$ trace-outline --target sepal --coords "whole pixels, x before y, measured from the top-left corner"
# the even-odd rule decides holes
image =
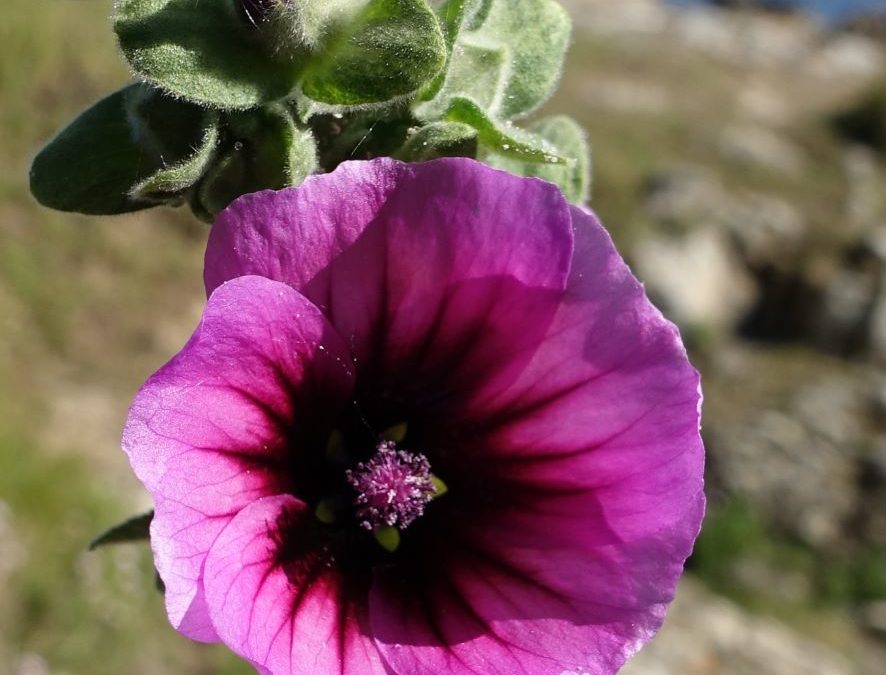
[[[471,126],[460,122],[435,122],[414,131],[398,154],[399,158],[405,161],[423,161],[443,157],[452,157],[456,156],[476,158],[478,148],[478,131]]]
[[[566,158],[564,163],[555,164],[523,161],[491,150],[483,151],[479,158],[492,166],[523,176],[536,176],[557,184],[569,201],[580,205],[588,202],[591,178],[591,168],[590,151],[585,134],[579,125],[567,116],[552,116],[540,120],[529,127],[530,131],[545,140],[554,149],[558,156]]]
[[[567,160],[558,153],[558,149],[543,137],[519,128],[508,122],[500,122],[491,117],[472,101],[464,98],[455,98],[445,116],[448,121],[461,123],[476,129],[480,144],[489,151],[518,161],[551,164],[565,164]]]
[[[217,116],[212,114],[205,130],[202,140],[193,155],[176,164],[163,168],[131,188],[129,195],[134,201],[165,203],[176,201],[186,191],[197,183],[206,170],[215,154],[219,139],[219,130]]]
[[[128,519],[110,528],[92,540],[89,545],[89,550],[93,550],[106,545],[120,543],[125,543],[149,539],[149,529],[154,514],[153,510],[148,512]]]
[[[192,195],[191,204],[198,216],[211,219],[232,201],[241,195],[265,189],[277,189],[299,184],[317,168],[317,153],[315,141],[310,131],[300,127],[291,112],[284,106],[269,107],[243,112],[229,113],[224,116],[224,137],[214,155],[212,164],[208,166],[202,179]]]

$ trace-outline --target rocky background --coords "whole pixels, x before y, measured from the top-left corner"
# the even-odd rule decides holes
[[[594,151],[594,205],[654,299],[679,323],[704,378],[710,512],[695,555],[661,635],[624,670],[629,675],[876,675],[886,672],[886,19],[875,14],[830,28],[791,12],[759,9],[757,2],[720,2],[706,8],[675,7],[656,0],[567,0],[577,28],[561,92],[544,112],[568,111],[587,128]],[[183,212],[163,210],[104,220],[51,213],[36,206],[27,194],[27,166],[38,145],[81,108],[128,77],[114,50],[109,24],[110,0],[88,2],[8,0],[0,26],[0,370],[0,675],[206,675],[250,672],[220,648],[188,644],[167,627],[160,599],[151,588],[151,561],[144,547],[124,546],[88,554],[84,546],[96,532],[149,504],[119,450],[119,434],[129,401],[142,380],[183,344],[201,310],[200,267],[206,229]]]
[[[843,26],[827,27],[801,14],[760,9],[755,2],[719,2],[720,7],[673,8],[655,0],[572,0],[568,3],[579,29],[559,106],[576,115],[588,130],[595,153],[594,207],[601,213],[651,295],[680,324],[703,374],[710,513],[687,579],[660,638],[625,670],[632,675],[675,673],[873,675],[886,672],[886,169],[886,14],[855,17]]]

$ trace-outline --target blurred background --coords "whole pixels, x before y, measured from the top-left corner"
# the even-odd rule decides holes
[[[624,670],[629,675],[878,675],[886,672],[886,0],[730,1],[565,0],[575,22],[574,40],[560,92],[543,112],[569,112],[587,128],[594,151],[593,203],[652,296],[681,327],[704,377],[710,514],[662,634]],[[116,546],[89,554],[86,543],[101,529],[151,505],[119,450],[119,435],[130,399],[143,380],[180,348],[196,323],[203,301],[201,270],[206,228],[184,212],[163,209],[99,220],[39,209],[27,192],[28,164],[39,146],[76,113],[128,79],[109,27],[110,0],[6,0],[0,16],[0,421],[0,675],[222,675],[251,672],[219,647],[190,644],[168,627],[146,546]]]

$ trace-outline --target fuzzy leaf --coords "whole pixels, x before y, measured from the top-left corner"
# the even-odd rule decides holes
[[[240,195],[265,189],[278,189],[300,183],[317,168],[316,145],[311,133],[298,127],[290,112],[280,105],[246,112],[228,114],[225,120],[226,138],[215,154],[215,159],[196,190],[197,214],[213,216]]]
[[[491,10],[492,5],[499,0],[465,0],[465,6],[463,26],[465,30],[472,31],[478,30],[486,20]]]
[[[495,0],[481,29],[472,38],[490,38],[506,45],[510,55],[508,72],[505,85],[493,113],[501,119],[511,119],[531,113],[552,94],[560,77],[565,53],[570,39],[571,23],[567,12],[553,0]]]
[[[42,149],[33,161],[30,173],[30,185],[33,196],[43,205],[54,209],[96,215],[112,215],[144,209],[154,204],[130,197],[131,188],[163,167],[165,162],[175,163],[181,160],[200,137],[205,112],[189,104],[171,99],[148,85],[134,84],[110,95],[81,114]]]
[[[481,159],[490,165],[518,175],[539,177],[557,184],[569,201],[578,204],[586,203],[589,197],[590,177],[590,152],[584,131],[571,119],[565,116],[553,116],[541,120],[529,127],[530,131],[547,140],[557,151],[560,156],[569,157],[567,164],[553,164],[522,161],[490,151],[482,152]]]
[[[432,99],[415,107],[415,115],[421,119],[431,121],[438,119],[443,115],[456,97],[469,99],[486,112],[494,107],[501,88],[507,63],[507,53],[500,47],[459,43],[454,49],[444,78],[437,81],[438,87]]]
[[[471,99],[492,118],[503,120],[524,116],[536,108],[550,96],[559,78],[570,32],[570,22],[567,13],[554,0],[474,0],[460,5],[452,1],[440,10],[453,12],[461,22],[442,83],[437,82],[423,98],[432,100],[416,108],[417,117],[430,121],[438,118],[456,97]]]
[[[478,132],[469,125],[458,122],[439,122],[430,124],[421,128],[411,136],[398,154],[400,158],[406,161],[424,161],[441,157],[476,157],[478,144]]]
[[[176,198],[199,181],[209,164],[215,152],[219,137],[219,132],[217,120],[213,118],[206,129],[201,143],[191,156],[178,163],[161,169],[131,189],[130,195],[134,200],[157,201],[161,202]]]
[[[439,18],[447,47],[451,49],[456,40],[472,0],[448,0],[436,10]]]
[[[94,539],[89,545],[89,550],[91,551],[106,545],[118,543],[125,543],[149,539],[149,528],[155,512],[151,511],[146,513],[129,519],[112,527]]]
[[[457,39],[463,23],[471,0],[446,0],[436,11],[443,35],[446,48],[446,60],[444,66],[430,82],[417,95],[418,101],[428,101],[434,99],[444,85],[451,60],[454,43]]]
[[[145,84],[139,84],[132,87],[126,98],[126,112],[134,137],[139,144],[158,158],[159,166],[175,163],[192,154],[214,118],[214,114],[197,105],[172,97],[155,87]]]
[[[271,11],[271,23],[277,23],[284,33],[278,34],[278,38],[283,38],[289,41],[299,40],[312,49],[316,49],[321,46],[325,38],[353,19],[366,5],[371,0],[297,0],[297,2],[286,2],[278,4],[276,9]],[[267,0],[252,0],[256,2],[267,2]]]
[[[123,52],[133,69],[158,86],[182,98],[222,109],[244,109],[288,95],[295,87],[300,61],[289,53],[277,56],[260,42],[261,34],[250,30],[234,0],[212,0],[205,2],[190,0],[118,0],[114,17],[114,27]]]
[[[443,35],[436,18],[424,0],[372,0],[341,34],[331,39],[313,59],[306,70],[302,84],[302,92],[310,100],[327,106],[344,107],[383,103],[413,93],[430,81],[443,67],[446,55]]]
[[[376,110],[342,115],[315,116],[311,119],[311,126],[319,145],[319,163],[324,171],[331,171],[342,162],[349,160],[369,159],[381,156],[393,156],[402,148],[415,125],[415,121],[405,116],[397,115],[382,115]]]
[[[459,98],[453,100],[445,118],[452,122],[459,122],[476,129],[480,143],[487,151],[524,162],[555,164],[566,164],[566,158],[560,155],[555,147],[543,138],[507,123],[500,123],[492,119],[471,100]]]

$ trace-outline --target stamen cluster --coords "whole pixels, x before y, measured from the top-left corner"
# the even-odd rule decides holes
[[[423,514],[425,505],[433,498],[435,492],[428,460],[423,455],[398,449],[395,442],[385,441],[379,444],[375,455],[367,462],[358,464],[355,469],[346,472],[347,481],[357,494],[354,501],[361,527],[370,531],[385,526],[395,526],[403,530]]]

